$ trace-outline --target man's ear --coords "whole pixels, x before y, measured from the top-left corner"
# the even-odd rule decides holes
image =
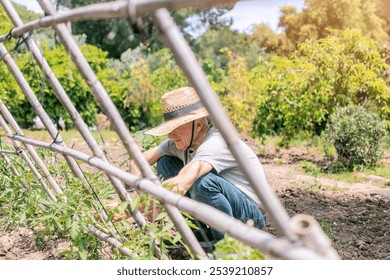
[[[203,119],[197,119],[195,122],[195,126],[197,131],[200,131],[202,129],[203,123]]]

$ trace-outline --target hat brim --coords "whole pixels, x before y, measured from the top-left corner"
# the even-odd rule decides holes
[[[165,121],[156,127],[149,130],[144,133],[146,134],[154,136],[163,136],[171,132],[176,128],[182,125],[197,119],[205,117],[209,115],[206,109],[204,107],[190,113],[180,117],[170,120]]]

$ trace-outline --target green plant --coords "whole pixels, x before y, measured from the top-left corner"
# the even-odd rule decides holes
[[[141,149],[144,151],[149,150],[149,149],[157,146],[163,141],[167,139],[167,137],[165,136],[161,137],[157,137],[145,134],[145,131],[139,131],[135,133],[134,134],[134,139],[141,144]]]
[[[18,156],[12,159],[13,164],[22,176],[16,177],[9,172],[8,167],[4,165],[4,161],[0,161],[0,214],[0,225],[5,229],[16,228],[22,225],[34,229],[36,245],[41,248],[45,247],[48,240],[62,239],[70,241],[70,248],[62,253],[65,258],[72,259],[100,259],[103,245],[96,237],[88,232],[88,225],[91,224],[103,231],[109,233],[109,229],[96,210],[100,205],[95,193],[102,199],[113,200],[113,192],[107,186],[107,180],[102,180],[101,175],[85,173],[87,179],[95,191],[85,191],[86,184],[68,175],[70,171],[65,161],[56,159],[51,151],[40,149],[39,153],[47,163],[52,162],[49,170],[54,178],[61,179],[66,187],[63,191],[67,201],[60,201],[54,202],[49,199],[41,186],[33,175],[23,168],[24,164]],[[26,180],[29,188],[24,188],[19,182],[20,177]]]
[[[218,259],[225,260],[264,260],[265,258],[263,254],[258,250],[252,248],[233,238],[227,235],[221,240],[215,244],[215,251],[213,252],[214,256]]]
[[[308,173],[315,177],[318,177],[321,172],[321,168],[319,167],[315,164],[311,162],[305,161],[301,161],[300,164],[302,167],[305,173]]]
[[[321,227],[324,232],[331,240],[336,241],[338,239],[335,234],[331,231],[330,222],[327,220],[322,220],[319,222]]]
[[[383,155],[387,134],[385,122],[379,118],[377,114],[369,112],[360,106],[346,106],[348,107],[338,108],[334,114],[330,118],[329,122],[326,127],[325,134],[329,142],[335,147],[337,154],[339,163],[346,168],[351,170],[358,167],[374,167]]]

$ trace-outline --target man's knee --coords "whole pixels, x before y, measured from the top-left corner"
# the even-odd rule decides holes
[[[210,172],[209,172],[197,179],[197,181],[195,182],[190,190],[191,192],[191,196],[193,199],[200,200],[202,201],[201,197],[204,196],[208,196],[208,194],[213,193],[221,192],[216,175]]]

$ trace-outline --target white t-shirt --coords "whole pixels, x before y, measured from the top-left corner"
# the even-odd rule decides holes
[[[218,130],[214,128],[210,128],[200,146],[194,151],[188,153],[188,157],[186,162],[194,161],[198,160],[208,162],[215,169],[219,176],[232,183],[249,197],[260,207],[262,206],[260,201],[242,172],[226,144],[222,136]],[[176,156],[184,162],[185,152],[177,149],[173,141],[168,139],[161,143],[157,150],[158,154],[162,156],[168,155],[171,156]],[[239,142],[243,156],[249,160],[251,165],[259,172],[259,176],[265,176],[262,166],[255,153],[242,141]]]

